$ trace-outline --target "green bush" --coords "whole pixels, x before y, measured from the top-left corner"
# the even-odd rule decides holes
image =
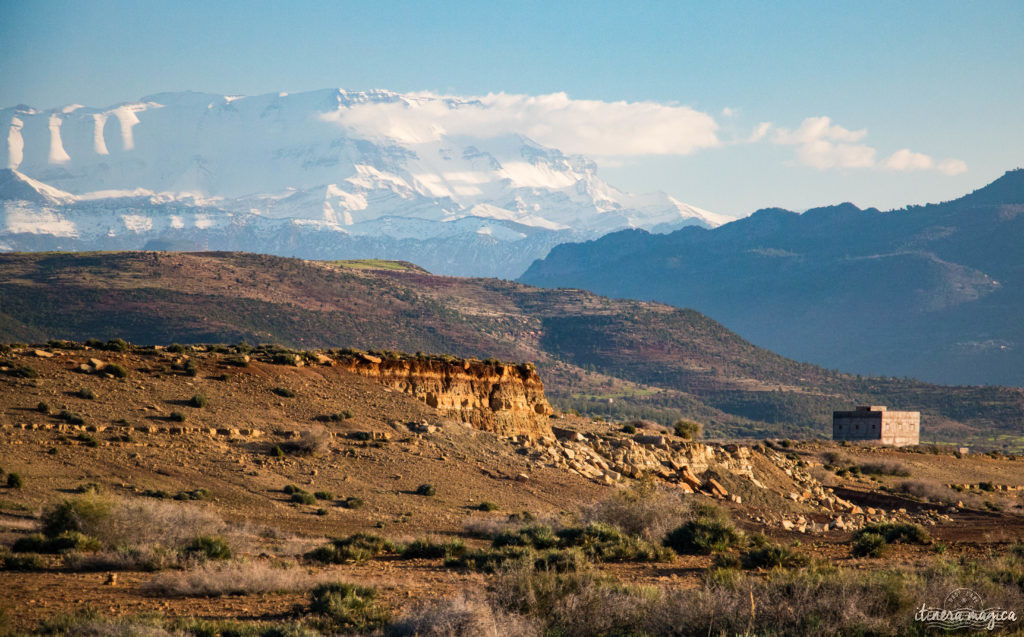
[[[115,364],[109,364],[105,367],[104,367],[103,371],[110,374],[116,378],[125,378],[128,376],[128,372],[126,368],[119,364],[113,363]]]
[[[782,546],[773,545],[755,549],[745,552],[741,557],[742,567],[746,569],[779,567],[786,568],[793,568],[805,566],[810,562],[807,556]]]
[[[198,365],[194,359],[189,359],[184,363],[183,370],[186,376],[194,377],[198,375]]]
[[[173,411],[169,416],[169,420],[176,422],[186,422],[187,417],[183,412]]]
[[[434,486],[428,483],[426,483],[418,486],[415,493],[422,496],[433,496],[436,494],[436,490]]]
[[[459,540],[455,540],[443,543],[439,543],[424,539],[418,539],[405,546],[401,553],[401,558],[408,559],[422,558],[426,559],[443,558],[447,559],[460,557],[466,552],[466,548],[463,542]]]
[[[303,491],[291,493],[290,501],[294,503],[309,505],[317,504],[317,498],[313,494]]]
[[[40,401],[36,407],[36,411],[43,414],[47,414],[51,413],[51,408],[49,404],[44,401]]]
[[[12,551],[16,553],[62,553],[72,551],[89,551],[94,552],[100,550],[101,546],[100,541],[76,531],[68,531],[52,538],[48,538],[41,534],[35,534],[20,538],[12,545]]]
[[[185,553],[192,555],[198,555],[207,559],[216,560],[229,560],[232,556],[232,552],[230,547],[224,539],[216,536],[203,535],[195,538],[184,547]]]
[[[313,494],[316,500],[333,500],[334,496],[332,492],[328,491],[317,491]]]
[[[335,539],[328,544],[319,547],[305,554],[306,559],[316,562],[334,564],[360,562],[375,556],[387,553],[398,553],[398,548],[392,542],[380,536],[364,533],[358,533],[347,537]]]
[[[590,559],[600,562],[648,562],[669,560],[673,557],[670,550],[653,544],[639,537],[626,535],[614,526],[598,523],[594,523],[583,527],[571,527],[558,531],[559,548],[578,548]]]
[[[116,338],[107,341],[101,348],[108,351],[124,352],[129,349],[129,343],[122,339]]]
[[[94,436],[84,433],[79,433],[76,437],[77,440],[83,443],[86,447],[94,448],[99,446],[99,442]]]
[[[177,343],[173,343],[165,348],[167,352],[174,353],[183,353],[187,351],[187,348],[183,345]]]
[[[96,394],[94,392],[91,388],[81,388],[76,392],[76,396],[83,399],[92,400],[96,398]]]
[[[663,544],[680,554],[708,554],[725,551],[739,545],[743,539],[740,532],[736,530],[732,523],[726,520],[703,517],[698,517],[685,523],[668,533],[664,540]]]
[[[286,455],[284,451],[280,445],[276,445],[270,450],[269,454],[273,457],[282,458]]]
[[[57,417],[61,419],[72,425],[81,425],[85,424],[85,419],[81,416],[72,412],[63,409]]]
[[[26,555],[13,555],[0,558],[0,570],[28,572],[47,570],[47,565],[46,560],[37,554],[28,554]]]
[[[190,406],[194,408],[203,408],[208,404],[208,400],[204,394],[196,394],[186,403]]]
[[[14,489],[19,489],[23,487],[24,481],[22,477],[17,472],[13,472],[8,474],[6,480],[6,487]]]
[[[331,629],[338,631],[369,631],[383,626],[390,621],[390,612],[377,599],[376,589],[340,582],[320,584],[312,590],[310,596],[309,612],[320,616]]]
[[[851,547],[851,554],[856,557],[881,557],[888,551],[888,544],[882,534],[869,532],[869,533],[858,534],[855,538]]]
[[[504,532],[495,537],[492,542],[492,547],[497,549],[510,546],[527,547],[537,549],[547,549],[557,547],[560,540],[549,526],[541,525],[525,526],[517,530]]]
[[[636,433],[637,429],[635,425],[631,424],[627,424],[622,427],[622,431],[627,434],[631,435]]]
[[[290,389],[282,387],[274,387],[271,391],[278,396],[283,397],[290,398],[294,398],[296,395],[294,391]]]
[[[445,559],[445,566],[449,567],[462,568],[491,573],[515,567],[525,567],[532,568],[536,552],[528,546],[504,546],[500,548],[483,549],[465,552],[462,556]]]
[[[351,496],[339,503],[343,508],[352,509],[358,509],[364,507],[364,501],[357,497]]]
[[[495,503],[490,501],[482,501],[476,508],[481,511],[490,512],[498,510],[499,506]]]
[[[703,428],[700,424],[690,420],[680,419],[674,423],[673,428],[676,435],[685,439],[695,439],[699,437]]]
[[[927,531],[921,525],[910,523],[877,523],[866,526],[856,532],[852,538],[856,541],[861,535],[874,534],[882,536],[887,543],[900,543],[925,545],[930,543],[931,539]]]
[[[76,532],[85,533],[99,525],[104,520],[110,516],[112,509],[111,501],[96,496],[86,495],[59,503],[44,509],[41,519],[43,535],[52,539],[66,532]]]

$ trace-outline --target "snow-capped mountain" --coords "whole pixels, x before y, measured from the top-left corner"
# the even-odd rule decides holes
[[[447,116],[472,118],[488,106],[474,100],[379,92],[322,91],[241,97],[193,93],[165,93],[105,109],[72,106],[44,111],[22,106],[0,110],[0,124],[9,127],[7,137],[0,136],[0,158],[9,168],[0,177],[0,250],[175,247],[248,250],[314,258],[380,257],[408,259],[440,273],[515,276],[559,242],[596,237],[626,227],[666,231],[686,225],[714,226],[728,220],[660,193],[636,195],[620,191],[598,179],[593,161],[543,146],[519,134],[467,135],[423,116],[443,108]]]

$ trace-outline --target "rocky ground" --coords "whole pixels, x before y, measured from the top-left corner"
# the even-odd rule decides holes
[[[105,350],[34,348],[9,349],[0,360],[0,471],[19,476],[21,487],[0,487],[0,543],[8,546],[38,529],[40,512],[61,500],[94,495],[166,512],[176,508],[212,518],[242,564],[289,564],[311,578],[342,579],[376,587],[395,612],[415,601],[486,589],[494,575],[444,566],[441,558],[400,559],[393,555],[332,565],[308,562],[302,555],[331,538],[369,531],[405,543],[417,538],[459,539],[472,549],[489,545],[480,529],[511,528],[524,521],[542,521],[557,527],[579,523],[594,505],[647,485],[690,502],[714,502],[731,514],[740,528],[837,564],[870,570],[929,561],[938,542],[954,555],[969,556],[999,551],[1024,537],[1021,494],[1023,459],[999,454],[955,456],[926,449],[896,450],[821,442],[759,441],[688,441],[643,421],[631,426],[557,414],[514,435],[500,435],[466,424],[455,412],[433,409],[408,384],[383,385],[345,367],[329,354],[308,357],[300,367],[268,350],[249,353],[198,348]],[[67,554],[48,554],[32,569],[0,571],[2,618],[8,630],[31,630],[58,613],[91,607],[113,618],[155,611],[167,618],[195,617],[253,622],[282,620],[308,597],[305,591],[213,596],[158,594],[146,586],[161,574],[121,566],[84,567]],[[700,587],[714,558],[709,555],[681,555],[667,560],[603,563],[596,568],[622,582],[673,590]],[[850,556],[851,532],[877,522],[912,522],[926,527],[934,540],[930,546],[898,545],[886,559]],[[284,490],[289,484],[316,497],[304,503]],[[172,565],[186,573],[196,564]]]

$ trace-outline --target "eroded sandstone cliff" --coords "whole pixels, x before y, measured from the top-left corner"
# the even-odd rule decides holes
[[[534,438],[552,436],[548,419],[552,409],[545,398],[543,383],[531,364],[512,364],[488,361],[417,357],[382,357],[370,354],[354,354],[340,357],[337,364],[350,371],[375,380],[391,388],[414,396],[446,415],[481,429],[504,435],[519,435]]]

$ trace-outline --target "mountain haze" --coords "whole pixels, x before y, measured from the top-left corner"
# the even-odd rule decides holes
[[[686,228],[660,237],[639,230],[618,232],[590,242],[562,245],[534,265],[519,279],[534,286],[583,288],[605,295],[658,301],[699,310],[755,343],[789,357],[854,372],[916,377],[941,383],[1024,385],[1024,170],[1019,169],[958,200],[885,212],[845,204],[809,210],[801,214],[779,209],[767,209],[712,230]]]

